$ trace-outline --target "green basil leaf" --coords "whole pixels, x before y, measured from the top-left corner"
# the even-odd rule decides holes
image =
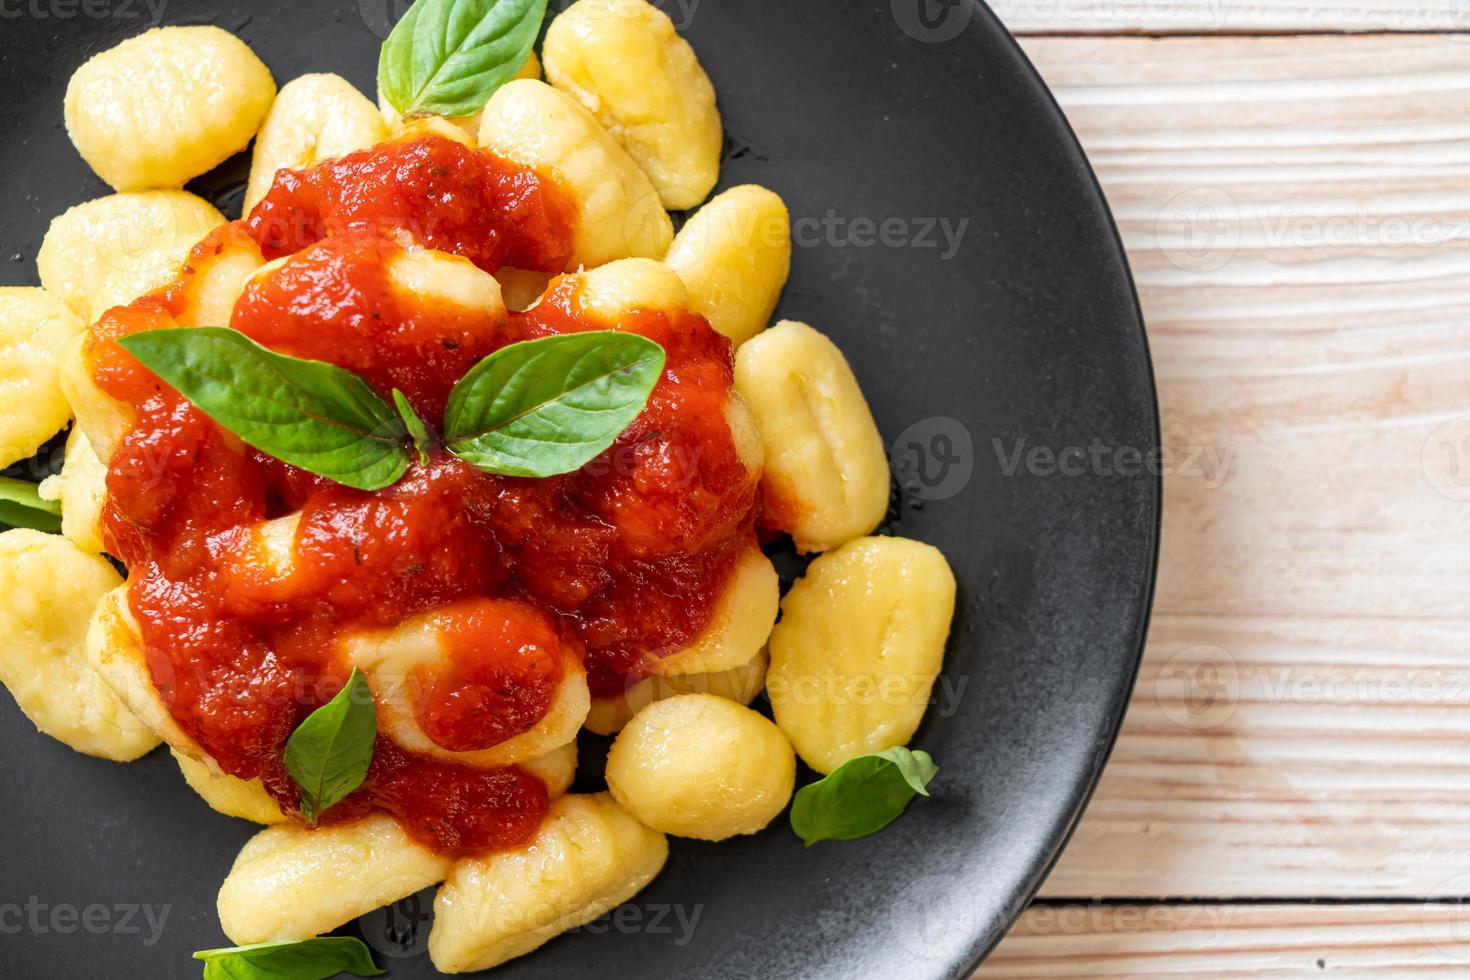
[[[790,817],[791,827],[808,847],[821,840],[852,840],[876,833],[897,819],[916,794],[929,795],[926,786],[939,770],[927,753],[899,747],[851,760],[824,778],[799,790],[794,797]]]
[[[381,48],[378,75],[379,86],[387,101],[404,117],[433,114],[454,117],[470,116],[482,109],[496,89],[513,78],[526,61],[540,30],[548,0],[417,0],[395,27]]]
[[[395,388],[392,392],[394,403],[412,440],[421,466],[429,463],[429,451],[432,445],[427,428],[406,397],[399,389]]]
[[[321,813],[347,796],[363,782],[373,757],[377,729],[373,698],[366,677],[355,667],[348,682],[332,700],[315,710],[300,724],[287,741],[283,761],[288,773],[301,789],[300,811],[305,818],[314,823]]]
[[[553,336],[510,345],[479,361],[451,391],[446,408],[444,436],[448,449],[484,471],[508,476],[545,477],[575,471],[607,449],[643,409],[664,368],[665,354],[657,343],[635,334],[605,330]]]
[[[216,422],[261,451],[287,463],[357,489],[374,490],[393,484],[406,470],[409,460],[402,421],[360,376],[329,363],[291,357],[271,351],[238,332],[221,326],[146,331],[118,339],[121,346]]]
[[[324,980],[345,972],[361,977],[379,976],[385,972],[375,965],[368,949],[358,938],[329,936],[300,941],[277,941],[239,947],[212,949],[194,953],[194,958],[205,961],[203,980]]]
[[[61,530],[61,507],[59,502],[43,500],[38,495],[37,485],[23,480],[7,477],[0,477],[0,521],[7,525],[54,533]]]

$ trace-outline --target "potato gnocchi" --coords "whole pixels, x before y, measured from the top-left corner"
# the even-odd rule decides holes
[[[343,78],[334,74],[309,74],[293,80],[281,88],[256,138],[249,179],[244,200],[244,210],[248,214],[266,194],[280,169],[304,169],[322,161],[367,148],[388,138],[391,128],[377,107]]]
[[[281,824],[288,819],[265,789],[260,779],[245,780],[216,770],[207,762],[190,757],[170,747],[170,752],[188,785],[214,810],[225,815],[264,825]]]
[[[792,248],[789,215],[782,199],[772,191],[753,185],[743,185],[724,192],[698,210],[676,235],[665,261],[688,286],[691,307],[737,347],[767,327],[789,275]]]
[[[36,259],[41,283],[51,293],[65,302],[87,325],[94,322],[111,307],[127,303],[168,283],[178,272],[196,243],[213,229],[225,223],[222,215],[211,205],[192,194],[176,190],[156,190],[115,194],[77,205],[52,221]]]
[[[81,550],[90,554],[100,554],[105,550],[101,537],[101,519],[106,497],[106,468],[97,456],[81,427],[74,427],[67,437],[63,466],[60,473],[44,480],[39,487],[39,495],[44,499],[60,502],[62,512],[62,534]]]
[[[119,191],[182,187],[188,180],[206,172],[244,148],[259,129],[277,92],[270,71],[241,40],[215,26],[156,28],[94,56],[72,75],[64,100],[65,127],[79,153],[102,179]]]
[[[347,661],[367,674],[375,695],[379,728],[407,749],[466,765],[486,767],[507,765],[541,757],[574,740],[586,717],[590,698],[582,665],[568,656],[563,660],[566,672],[546,713],[528,729],[492,747],[460,752],[442,747],[423,731],[414,709],[423,681],[421,672],[446,661],[444,636],[455,628],[456,607],[450,606],[437,612],[416,617],[384,632],[349,639],[345,651]]]
[[[484,970],[536,949],[560,933],[590,921],[632,897],[661,870],[669,854],[665,836],[636,821],[607,794],[562,796],[532,843],[524,848],[455,863],[436,898],[428,950],[435,966],[445,974]]]
[[[714,841],[759,832],[784,809],[794,790],[795,756],[786,736],[769,720],[750,709],[714,694],[688,693],[659,701],[640,710],[615,741],[607,760],[607,779],[611,795],[630,813],[647,826],[668,834]]]
[[[245,43],[214,27],[156,28],[89,59],[73,76],[64,101],[66,128],[81,157],[117,191],[54,218],[36,258],[42,289],[0,287],[0,467],[28,457],[74,418],[61,471],[38,485],[40,498],[61,503],[61,536],[20,529],[0,532],[0,679],[37,727],[81,752],[125,762],[166,743],[187,785],[218,813],[264,825],[241,850],[217,896],[223,932],[239,945],[308,940],[439,882],[428,952],[446,974],[493,968],[632,899],[667,863],[667,834],[716,841],[759,832],[781,816],[795,790],[797,756],[824,774],[857,756],[903,745],[916,733],[942,660],[957,588],[943,555],[918,541],[870,536],[887,512],[889,479],[883,441],[853,372],[834,343],[806,324],[773,320],[793,261],[790,212],[776,192],[750,183],[724,190],[675,229],[671,214],[703,203],[718,183],[724,134],[711,79],[667,15],[644,0],[577,0],[552,21],[536,53],[471,116],[401,115],[423,102],[386,72],[376,105],[337,74],[306,74],[281,87]],[[147,330],[226,326],[307,366],[264,357],[210,376],[214,385],[270,405],[278,431],[348,429],[396,454],[398,478],[374,484],[305,462],[211,398],[210,387],[145,355]],[[593,343],[558,382],[540,360],[500,376],[492,398],[455,384],[515,354],[506,341]],[[255,139],[241,220],[180,189]],[[517,452],[592,447],[533,476],[481,459],[472,443],[493,432]],[[579,419],[622,409],[598,399],[641,369],[643,389],[618,429],[590,438]],[[786,596],[763,546],[782,531],[816,558]],[[616,736],[605,762],[606,792],[584,793],[578,742],[582,730]],[[600,359],[652,340],[664,359],[602,371]],[[496,82],[522,56],[500,38]],[[229,335],[187,330],[170,339],[184,346]],[[768,692],[775,722],[749,706]],[[537,412],[544,427],[503,434]],[[456,113],[482,100],[439,100]]]
[[[749,705],[763,690],[769,657],[763,651],[746,664],[718,672],[694,674],[656,675],[645,678],[621,694],[593,699],[584,727],[595,734],[606,735],[616,734],[641,710],[652,703],[683,694],[706,693],[726,698],[743,705]]]
[[[688,42],[679,36],[667,14],[643,0],[579,0],[555,18],[547,32],[544,48],[546,78],[552,85],[575,98],[636,160],[657,190],[663,206],[671,210],[691,209],[705,199],[716,183],[724,138],[713,86]]]
[[[765,448],[765,478],[769,500],[768,519],[772,526],[790,532],[799,551],[824,551],[871,532],[882,521],[888,506],[890,479],[884,445],[856,379],[841,352],[829,339],[805,324],[785,320],[742,346],[736,356],[735,386],[753,414]]]
[[[64,538],[24,529],[0,532],[0,592],[6,599],[0,606],[0,679],[27,717],[42,731],[79,752],[114,761],[132,761],[156,747],[158,740],[91,668],[86,653],[87,619],[100,600],[120,583],[120,577],[104,559],[83,553]]]
[[[256,834],[242,849],[218,893],[218,911],[223,932],[238,945],[307,938],[326,933],[371,911],[443,880],[451,862],[412,840],[393,816],[377,814],[348,823],[313,829],[294,824],[269,827]]]
[[[932,687],[940,671],[955,602],[956,582],[943,554],[927,544],[895,537],[860,538],[817,558],[782,601],[782,617],[771,634],[768,688],[776,720],[805,762],[818,772],[829,773],[853,758],[909,743],[927,708]]]
[[[654,187],[633,158],[600,125],[585,108],[566,95],[542,82],[526,79],[511,82],[497,91],[484,110],[478,143],[505,158],[553,174],[573,200],[577,212],[573,230],[573,249],[568,268],[595,267],[626,257],[661,258],[673,240],[673,225]]]
[[[31,456],[52,436],[64,428],[72,413],[60,386],[61,367],[68,344],[82,332],[83,324],[65,304],[43,289],[0,287],[0,467]]]

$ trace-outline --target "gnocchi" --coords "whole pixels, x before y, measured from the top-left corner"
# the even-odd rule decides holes
[[[101,534],[101,519],[106,497],[107,469],[97,456],[81,427],[74,427],[67,437],[62,472],[43,480],[38,489],[39,495],[44,499],[60,502],[62,513],[62,534],[81,550],[91,554],[101,554],[104,550]]]
[[[655,666],[655,672],[666,677],[719,673],[746,666],[758,655],[770,634],[779,609],[779,578],[769,559],[758,549],[751,547],[737,559],[728,584],[703,632],[691,644],[659,660]]]
[[[422,728],[415,710],[423,673],[443,663],[447,657],[445,635],[453,631],[457,618],[475,613],[463,604],[415,617],[392,629],[349,639],[344,646],[347,660],[366,674],[374,691],[380,731],[391,734],[397,743],[410,750],[472,766],[501,766],[537,758],[573,741],[588,712],[590,697],[580,661],[561,650],[550,652],[562,661],[564,674],[548,709],[532,727],[492,746],[474,750],[452,751],[435,742]]]
[[[932,546],[903,538],[875,537],[857,539],[817,558],[782,601],[782,616],[770,638],[770,666],[767,685],[776,721],[803,759],[815,770],[827,774],[855,757],[907,744],[920,723],[941,665],[955,602],[956,582],[942,554]]]
[[[871,532],[884,518],[889,500],[890,479],[884,445],[856,379],[841,352],[829,339],[804,323],[784,321],[740,347],[736,357],[735,386],[751,410],[764,444],[768,523],[790,532],[800,552],[824,551]]]
[[[668,857],[667,838],[635,820],[607,794],[561,796],[532,843],[520,849],[456,862],[436,897],[428,950],[435,966],[445,974],[484,970],[536,949],[560,933],[590,921],[632,897],[660,872]]]
[[[138,722],[153,735],[152,746],[161,740],[181,754],[200,760],[208,759],[208,755],[174,720],[155,683],[146,656],[137,623],[128,607],[127,586],[124,582],[102,596],[96,604],[85,634],[86,661]]]
[[[224,933],[237,945],[305,939],[330,931],[366,913],[442,881],[451,862],[412,840],[395,818],[381,812],[350,823],[314,828],[287,823],[259,831],[242,849],[218,893],[218,913]]]
[[[668,312],[684,309],[688,301],[688,292],[683,280],[664,263],[646,258],[627,258],[579,273],[574,277],[578,284],[578,300],[582,309],[614,321],[633,310],[644,309]]]
[[[713,327],[738,347],[767,327],[789,275],[792,248],[789,215],[782,199],[772,191],[753,185],[742,185],[721,193],[699,210],[678,232],[664,261],[688,286],[691,308],[705,317]]]
[[[214,207],[192,194],[174,189],[115,194],[77,205],[52,221],[36,258],[41,284],[64,302],[87,324],[94,323],[108,308],[127,303],[169,282],[178,272],[197,242],[209,231],[225,223],[223,217]]]
[[[301,76],[281,88],[256,138],[250,173],[244,200],[244,211],[248,214],[269,190],[278,171],[283,168],[302,169],[327,159],[339,157],[387,139],[390,134],[389,125],[377,107],[339,75],[323,73]]]
[[[576,99],[622,145],[650,178],[665,208],[684,211],[703,202],[717,181],[724,136],[713,86],[690,45],[676,31],[668,15],[645,0],[578,0],[553,20],[544,41],[545,72],[551,84]]]
[[[638,165],[580,104],[543,82],[523,78],[499,88],[484,109],[479,136],[480,145],[511,161],[553,174],[572,198],[575,211],[570,269],[599,266],[625,257],[659,258],[665,254],[673,238],[673,226],[654,187]]]
[[[0,532],[0,593],[6,597],[0,608],[0,679],[27,717],[43,732],[82,753],[116,761],[132,761],[157,747],[158,740],[95,673],[86,656],[87,619],[99,600],[122,581],[105,559],[81,552],[65,538],[24,529]]]
[[[277,92],[270,71],[241,40],[215,26],[156,28],[92,57],[72,75],[63,101],[67,132],[81,156],[103,180],[119,191],[179,187],[243,149],[259,129]]]
[[[61,368],[67,345],[83,331],[83,324],[65,304],[41,288],[0,287],[0,467],[34,455],[43,443],[65,426],[72,413],[60,385]]]
[[[620,733],[609,753],[606,774],[610,793],[626,810],[645,825],[668,834],[714,841],[760,831],[784,809],[794,790],[795,756],[791,745],[775,724],[748,708],[713,694],[689,693],[658,701],[641,710]]]
[[[96,383],[91,374],[84,349],[85,336],[77,336],[67,347],[63,356],[60,374],[61,389],[75,416],[75,427],[82,432],[105,470],[110,461],[116,444],[121,440],[132,423],[135,415],[133,407],[110,397]]]
[[[593,699],[585,725],[588,730],[601,735],[616,734],[640,710],[652,703],[681,694],[707,693],[726,698],[746,706],[761,692],[769,659],[764,651],[744,665],[713,673],[673,675],[669,676],[653,675],[638,682],[621,695]]]
[[[176,325],[183,327],[227,325],[246,284],[266,263],[259,247],[251,238],[242,234],[228,234],[217,240],[206,240],[191,253],[187,261],[187,272],[180,282],[177,311],[175,315]]]
[[[578,754],[576,741],[572,741],[542,756],[519,763],[520,768],[528,772],[545,785],[549,798],[554,800],[565,794],[570,787],[575,776]]]
[[[259,779],[244,780],[226,773],[213,771],[208,763],[191,757],[170,748],[170,752],[178,765],[187,784],[214,810],[225,815],[267,825],[284,823],[287,819]]]
[[[155,29],[89,59],[70,81],[63,111],[77,151],[117,192],[72,208],[52,221],[36,260],[43,289],[0,288],[0,467],[28,455],[74,417],[63,467],[37,493],[61,504],[63,535],[0,532],[0,679],[39,728],[85,753],[125,761],[166,743],[186,783],[216,812],[266,825],[242,848],[217,896],[221,927],[239,945],[307,940],[440,881],[428,951],[442,972],[480,971],[526,953],[636,895],[667,863],[669,834],[714,841],[762,831],[791,801],[799,755],[820,771],[908,740],[918,725],[942,660],[956,584],[941,554],[914,541],[868,537],[888,507],[888,467],[874,418],[842,353],[807,324],[770,322],[792,267],[791,215],[774,191],[746,184],[719,194],[675,232],[668,210],[695,208],[718,184],[723,132],[711,79],[666,14],[644,0],[575,0],[545,32],[545,66],[532,52],[514,80],[432,45],[424,30],[402,30],[384,56],[411,58],[414,88],[464,89],[442,103],[474,117],[401,116],[333,74],[303,75],[281,88],[246,44],[213,27]],[[281,353],[333,364],[234,371],[228,343],[182,372],[157,361],[162,344],[204,340],[198,331],[140,337],[138,331],[225,325]],[[485,432],[535,410],[520,441],[542,477],[513,477],[439,432],[449,400],[457,429]],[[254,139],[244,220],[231,222],[181,186]],[[304,450],[332,423],[394,464],[391,477],[358,479]],[[606,760],[607,793],[573,794],[581,729],[616,736]],[[513,342],[568,341],[505,356],[491,405],[451,397],[455,384]],[[781,530],[818,557],[785,599],[764,543]],[[663,372],[603,367],[627,341],[608,330],[637,333],[663,348]],[[499,58],[532,40],[529,25],[479,40]],[[213,399],[223,390],[264,403],[251,425]],[[372,700],[324,699],[350,669]],[[339,710],[351,719],[322,744],[308,735]],[[775,722],[747,707],[767,687]],[[291,388],[354,405],[337,414]],[[325,165],[351,152],[361,166]]]

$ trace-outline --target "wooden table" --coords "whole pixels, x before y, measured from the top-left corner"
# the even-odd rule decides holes
[[[1163,547],[1155,616],[1141,676],[1118,747],[1078,833],[1035,904],[976,977],[1470,977],[1470,821],[1470,32],[1470,0],[998,0],[997,7],[1061,102],[1097,170],[1129,250],[1152,342],[1167,446],[1178,471],[1166,476]]]

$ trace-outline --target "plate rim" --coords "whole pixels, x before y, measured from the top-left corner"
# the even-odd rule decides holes
[[[967,980],[1010,932],[1036,896],[1069,845],[1090,804],[1121,733],[1137,682],[1151,623],[1158,576],[1162,534],[1163,476],[1155,471],[1148,482],[1152,519],[1145,527],[1148,551],[1135,644],[1128,656],[1129,675],[1111,711],[1112,724],[1090,770],[1074,785],[1072,811],[1065,828],[1048,853],[1040,854],[1028,879],[1014,892],[1006,919],[973,940],[969,957],[955,965],[946,976],[950,980]],[[1155,448],[1162,444],[1157,377],[1136,282],[1113,212],[1090,161],[1065,112],[1017,38],[1001,20],[986,0],[965,0],[1012,51],[1021,70],[1018,80],[1049,108],[1074,166],[1083,172],[1086,192],[1091,196],[1109,231],[1108,238],[1121,266],[1127,294],[1127,303],[1136,321],[1146,383],[1145,390],[1148,433]]]

